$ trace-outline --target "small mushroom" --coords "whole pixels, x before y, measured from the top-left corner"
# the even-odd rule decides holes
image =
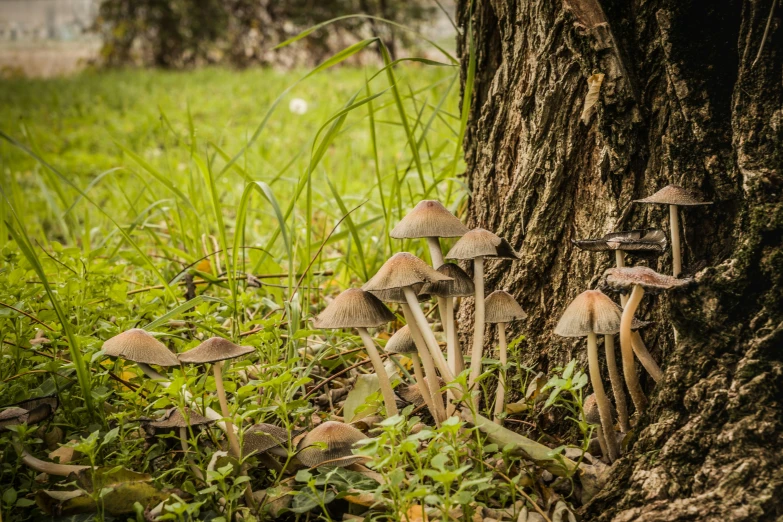
[[[377,327],[392,321],[396,318],[378,298],[369,293],[357,288],[353,288],[343,292],[334,299],[321,313],[314,321],[315,328],[330,329],[356,328],[363,342],[376,373],[383,397],[387,415],[392,416],[398,413],[395,398],[388,375],[374,342],[368,332],[367,328]]]
[[[465,234],[452,248],[447,254],[446,259],[473,260],[474,268],[475,303],[473,344],[471,354],[471,370],[468,383],[472,387],[481,373],[482,367],[485,313],[484,278],[484,258],[520,259],[518,255],[506,240],[485,229],[477,228]]]
[[[646,289],[657,291],[667,290],[689,284],[690,279],[678,279],[674,277],[660,274],[649,268],[641,266],[626,268],[615,268],[605,271],[605,281],[611,287],[618,290],[625,290],[632,288],[630,296],[623,310],[620,328],[620,339],[624,373],[631,396],[638,412],[642,413],[646,407],[647,401],[637,380],[634,361],[634,349],[632,332],[634,316]],[[637,357],[646,356],[636,351]],[[646,357],[651,357],[647,351]]]
[[[486,300],[486,323],[497,324],[499,340],[499,357],[501,368],[499,373],[494,412],[494,420],[496,424],[502,425],[501,414],[505,409],[505,400],[507,384],[506,375],[507,353],[507,347],[505,327],[507,323],[526,318],[526,314],[511,294],[502,290],[498,290],[490,294]]]
[[[689,191],[677,185],[668,185],[649,197],[633,201],[637,203],[656,204],[664,204],[669,205],[673,263],[673,276],[678,278],[682,271],[682,264],[680,239],[678,207],[683,206],[694,206],[709,205],[713,202],[705,202],[701,201]]]
[[[226,421],[226,431],[231,449],[235,456],[240,457],[241,453],[230,412],[224,387],[222,371],[224,361],[240,357],[253,352],[254,348],[250,346],[240,346],[226,339],[218,337],[212,337],[189,351],[179,354],[178,358],[181,363],[187,364],[202,365],[212,363],[216,390],[221,408],[221,412]]]
[[[201,470],[188,456],[189,451],[188,440],[189,436],[188,429],[194,427],[207,425],[215,421],[202,416],[187,407],[184,415],[177,407],[168,409],[165,414],[158,420],[144,423],[147,426],[156,430],[173,429],[177,429],[184,456],[193,473],[199,480],[203,480],[204,476]]]
[[[417,351],[417,347],[408,324],[397,331],[388,341],[385,348],[387,353],[405,355],[411,359],[414,372],[414,378],[415,384],[420,391],[420,396],[422,400],[427,406],[436,423],[439,424],[441,420],[433,400],[422,370],[421,361]]]
[[[617,332],[619,326],[621,315],[619,307],[608,297],[598,290],[588,290],[576,297],[564,312],[555,329],[556,334],[565,337],[587,337],[589,372],[599,410],[601,423],[607,440],[607,455],[611,463],[619,457],[619,448],[613,435],[614,431],[612,421],[610,404],[605,392],[598,360],[597,335]]]
[[[309,468],[324,466],[339,467],[346,467],[366,459],[365,457],[354,455],[352,449],[355,443],[367,437],[359,430],[350,425],[334,421],[328,421],[321,424],[305,435],[299,443],[297,458],[301,463]]]

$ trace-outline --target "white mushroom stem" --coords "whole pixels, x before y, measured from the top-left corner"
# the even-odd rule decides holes
[[[225,419],[227,436],[231,450],[235,457],[239,458],[241,455],[239,444],[234,427],[233,422],[230,420],[231,416],[223,383],[222,374],[223,360],[213,364],[213,370],[215,381],[215,385],[221,409],[222,414]]]
[[[447,363],[450,369],[455,376],[461,371],[458,368],[456,337],[455,331],[453,298],[444,298],[444,307],[440,309],[445,312],[445,332],[447,347],[446,351],[447,355]],[[453,414],[453,405],[449,403],[449,414]],[[447,394],[453,399],[453,394],[450,389]]]
[[[455,369],[454,374],[457,375],[463,372],[465,368],[464,357],[460,342],[458,332],[460,328],[455,315],[452,315],[453,321],[451,335],[452,333],[453,344],[455,348]],[[455,314],[456,304],[456,299],[452,299],[452,313]]]
[[[657,384],[662,378],[662,371],[647,349],[639,333],[635,331],[632,334],[632,345],[634,352],[642,365],[651,376]]]
[[[498,384],[496,392],[496,397],[494,409],[494,422],[499,425],[503,425],[500,416],[505,411],[506,379],[507,347],[505,327],[505,323],[498,323],[497,325],[499,340],[499,358],[501,367],[498,373]]]
[[[608,369],[620,425],[623,432],[626,433],[630,430],[630,425],[625,393],[622,377],[616,363],[616,359],[614,335],[605,335],[604,339],[604,343]]]
[[[429,411],[435,421],[436,426],[439,427],[441,421],[436,413],[437,411],[429,387],[429,382],[425,379],[421,361],[418,352],[410,353],[414,374],[415,382]]]
[[[624,257],[625,255],[625,251],[617,249],[619,250],[615,250],[616,266],[618,268],[622,268],[626,266]],[[627,301],[628,297],[627,293],[621,293],[620,296],[621,305],[624,307]]]
[[[189,451],[188,442],[188,432],[187,428],[183,426],[179,428],[180,440],[184,455],[185,460],[187,461],[190,468],[194,475],[200,480],[205,480],[202,472],[196,465],[188,456]]]
[[[72,473],[77,473],[91,466],[60,464],[44,461],[34,457],[18,442],[12,443],[16,450],[20,455],[23,463],[32,470],[50,475],[67,477]]]
[[[446,418],[445,410],[440,392],[440,388],[435,365],[421,331],[418,325],[411,307],[406,303],[402,303],[403,313],[422,362],[425,374],[425,382],[428,388],[433,408],[429,410],[438,424]]]
[[[672,250],[673,276],[678,278],[682,271],[681,245],[680,241],[679,220],[678,209],[677,205],[669,205]]]
[[[438,237],[428,237],[426,238],[430,253],[431,260],[433,268],[437,269],[444,264],[444,260],[439,239]]]
[[[427,322],[426,318],[420,307],[416,296],[411,287],[404,287],[403,290],[405,296],[410,310],[436,366],[447,383],[454,381],[454,376],[449,367],[433,333]],[[461,394],[458,390],[454,389],[454,394],[457,399],[461,399]]]
[[[398,414],[395,396],[393,392],[389,378],[382,360],[378,351],[373,341],[366,328],[360,327],[356,328],[363,342],[374,369],[377,376],[384,402],[387,416],[393,416]]]
[[[611,407],[605,392],[600,372],[598,358],[597,335],[592,332],[587,335],[588,355],[588,359],[590,379],[595,395],[602,427],[605,434],[607,449],[607,456],[611,462],[615,461],[619,456],[619,448],[616,440],[613,436],[614,431],[612,422]]]
[[[475,297],[474,324],[474,332],[472,349],[471,354],[471,368],[468,383],[471,388],[481,374],[482,368],[485,314],[484,291],[484,258],[481,256],[474,259],[474,275]]]
[[[620,330],[620,339],[623,364],[623,371],[630,395],[638,413],[641,415],[645,409],[647,404],[647,400],[642,390],[636,374],[635,361],[633,346],[632,326],[634,315],[644,294],[644,288],[635,284],[621,317]]]

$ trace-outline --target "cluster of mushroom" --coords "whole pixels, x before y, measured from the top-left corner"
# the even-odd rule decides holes
[[[498,323],[501,368],[495,406],[496,422],[500,422],[505,400],[505,379],[503,369],[506,359],[505,324],[527,316],[512,296],[504,291],[496,291],[485,299],[484,280],[484,258],[518,259],[518,255],[506,240],[482,228],[470,230],[437,201],[426,200],[419,203],[390,233],[391,237],[399,239],[427,238],[432,266],[412,254],[404,252],[395,254],[360,288],[348,289],[335,298],[315,319],[314,327],[325,329],[356,328],[377,374],[387,416],[395,415],[398,411],[396,397],[379,351],[366,329],[380,327],[397,319],[383,302],[399,304],[406,323],[386,344],[387,353],[410,355],[414,372],[415,386],[437,425],[454,412],[455,402],[467,395],[477,406],[478,398],[474,391],[476,381],[482,372],[485,323]],[[456,299],[469,296],[475,297],[474,330],[467,389],[451,383],[465,369],[455,323]],[[438,311],[444,328],[446,351],[445,356],[419,303],[432,297],[436,297]],[[444,262],[440,238],[460,238],[446,255],[446,259],[473,260],[473,279],[457,264]],[[447,405],[443,402],[441,378],[448,388]]]
[[[619,458],[620,450],[613,421],[611,404],[605,390],[599,366],[598,336],[603,334],[607,366],[621,432],[620,438],[632,428],[623,384],[627,387],[637,414],[641,414],[646,409],[647,399],[638,380],[635,362],[636,357],[655,382],[661,381],[662,371],[647,349],[638,330],[649,324],[634,318],[645,291],[661,292],[688,284],[690,279],[680,278],[682,271],[678,207],[711,204],[699,200],[686,190],[670,184],[651,196],[634,202],[669,205],[673,263],[673,276],[660,274],[645,266],[625,267],[625,254],[656,256],[666,251],[667,241],[665,233],[659,229],[634,230],[626,232],[612,232],[599,239],[576,240],[572,242],[580,249],[593,252],[615,251],[616,267],[608,269],[604,274],[605,286],[620,293],[620,306],[599,290],[588,290],[577,296],[566,309],[556,327],[555,333],[565,337],[587,337],[589,375],[594,394],[585,405],[587,422],[601,425],[597,432],[603,455],[611,462]],[[614,336],[619,333],[624,381],[616,364]]]

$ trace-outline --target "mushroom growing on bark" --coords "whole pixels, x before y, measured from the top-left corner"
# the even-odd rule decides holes
[[[484,274],[484,258],[520,259],[518,255],[507,241],[491,232],[481,228],[476,228],[465,234],[452,248],[445,258],[463,260],[472,259],[474,267],[473,279],[475,288],[474,333],[471,354],[471,370],[468,383],[471,387],[482,372],[483,340],[485,317]]]
[[[587,337],[589,373],[598,406],[602,428],[606,435],[607,449],[607,455],[611,463],[619,457],[619,449],[614,434],[611,413],[611,407],[605,391],[600,372],[597,344],[597,334],[612,334],[618,330],[621,316],[619,307],[608,297],[598,290],[588,290],[577,296],[565,310],[555,329],[556,334],[565,337]]]
[[[499,358],[501,367],[499,372],[494,411],[494,420],[496,424],[502,425],[501,415],[505,409],[505,400],[507,384],[506,377],[507,351],[506,333],[505,328],[507,323],[526,318],[527,315],[511,294],[502,290],[498,290],[490,294],[486,300],[486,323],[497,324],[499,343]]]
[[[414,372],[414,380],[421,397],[423,401],[427,406],[436,423],[439,424],[441,420],[435,405],[422,369],[421,360],[418,354],[416,344],[411,333],[410,327],[407,325],[397,331],[387,342],[385,349],[387,353],[407,356],[411,359]]]
[[[235,456],[240,457],[241,453],[230,412],[224,387],[222,371],[224,361],[244,356],[254,351],[252,346],[240,346],[224,338],[214,337],[203,342],[195,348],[178,355],[179,361],[186,364],[202,365],[212,363],[216,390],[218,397],[222,414],[225,419],[227,436],[231,450]]]
[[[355,443],[367,437],[359,430],[350,425],[334,421],[328,421],[321,424],[308,433],[299,443],[297,458],[301,463],[309,468],[313,468],[322,466],[345,467],[360,461],[366,460],[366,457],[354,455],[352,449]]]
[[[389,378],[382,360],[374,342],[366,329],[373,328],[392,322],[396,318],[376,296],[357,288],[353,288],[343,292],[334,299],[315,319],[313,324],[316,328],[329,329],[356,328],[361,338],[376,373],[385,405],[387,415],[392,416],[398,413],[396,402]]]
[[[646,406],[647,400],[639,385],[635,370],[632,332],[634,317],[646,289],[654,291],[662,291],[690,284],[690,279],[678,279],[674,277],[660,274],[649,268],[641,266],[632,267],[608,269],[604,274],[606,283],[611,287],[617,290],[625,290],[632,288],[630,296],[623,310],[620,328],[620,339],[624,373],[630,394],[638,412],[642,413]],[[637,356],[641,355],[636,351]]]
[[[677,185],[668,185],[649,197],[633,201],[637,203],[658,204],[664,204],[669,205],[673,264],[673,276],[678,278],[682,271],[682,264],[678,207],[681,206],[699,206],[712,204],[712,202],[707,202],[701,201],[693,194],[689,191]]]

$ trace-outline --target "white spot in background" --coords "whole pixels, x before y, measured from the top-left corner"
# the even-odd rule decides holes
[[[304,99],[298,98],[293,98],[289,104],[289,109],[291,113],[298,114],[303,114],[307,112],[308,108],[308,103]]]

